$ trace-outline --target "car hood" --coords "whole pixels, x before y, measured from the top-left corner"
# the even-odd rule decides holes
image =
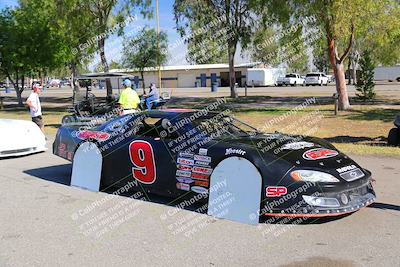
[[[30,121],[16,120],[0,119],[0,150],[12,150],[25,148],[32,147],[44,147],[46,143],[44,134],[41,131],[37,125]]]
[[[323,139],[314,137],[309,137],[293,136],[280,133],[275,133],[242,138],[226,140],[225,141],[231,144],[233,143],[243,149],[250,149],[257,152],[257,153],[265,158],[285,161],[292,166],[316,170],[331,172],[337,174],[337,169],[343,168],[354,165],[356,168],[360,168],[355,162],[346,155],[337,150],[332,144]]]

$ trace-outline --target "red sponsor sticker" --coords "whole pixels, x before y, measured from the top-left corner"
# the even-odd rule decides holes
[[[192,166],[184,165],[179,164],[178,167],[179,170],[188,171],[192,171]]]
[[[207,181],[205,181],[195,180],[195,186],[209,187],[207,186],[209,186],[209,182]]]
[[[203,167],[195,166],[193,168],[193,172],[203,174],[210,175],[212,173],[212,169]]]
[[[287,188],[282,186],[270,186],[266,188],[266,196],[269,197],[279,197],[287,194]]]
[[[81,131],[77,133],[77,138],[82,139],[80,140],[94,139],[98,141],[105,141],[109,139],[110,138],[110,134],[104,132],[86,131]]]
[[[193,159],[179,158],[177,160],[178,165],[179,164],[188,165],[192,165],[194,164],[194,160]]]
[[[317,149],[312,149],[307,151],[303,154],[303,158],[307,160],[317,160],[331,158],[337,156],[339,153],[337,151],[329,149],[323,148],[315,148]]]
[[[191,178],[198,180],[202,180],[207,181],[209,180],[209,175],[200,174],[198,173],[192,173],[191,176]]]

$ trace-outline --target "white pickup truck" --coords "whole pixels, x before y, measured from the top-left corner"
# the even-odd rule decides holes
[[[285,76],[286,77],[281,77],[277,79],[277,85],[280,86],[285,85],[285,86],[289,85],[293,86],[300,85],[305,85],[305,79],[301,77],[302,76],[296,73],[290,73]]]

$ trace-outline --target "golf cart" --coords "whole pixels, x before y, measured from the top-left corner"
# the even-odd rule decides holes
[[[133,76],[126,74],[101,73],[99,74],[89,74],[78,77],[75,80],[78,84],[80,88],[79,92],[74,91],[72,107],[68,111],[72,114],[62,117],[62,124],[81,123],[87,123],[95,120],[100,122],[107,120],[108,115],[112,115],[116,116],[119,114],[116,110],[118,107],[117,98],[113,97],[109,99],[104,100],[96,97],[92,92],[94,82],[98,82],[108,78],[113,79],[117,79],[119,85],[122,80],[128,78],[132,80]],[[118,96],[120,93],[120,88],[118,88]]]
[[[78,94],[74,91],[73,102],[72,108],[69,109],[70,115],[67,115],[62,118],[62,124],[81,123],[93,122],[94,121],[101,123],[114,117],[119,115],[119,110],[118,97],[120,95],[121,91],[120,85],[124,79],[128,79],[132,80],[136,77],[128,74],[110,73],[100,73],[98,74],[87,74],[76,78],[80,88],[86,88],[84,93],[82,89]],[[117,80],[118,88],[118,96],[113,97],[110,99],[102,100],[98,98],[92,93],[93,83],[95,81],[99,82],[108,78],[112,80]],[[161,94],[159,99],[151,102],[151,109],[161,108],[167,103],[171,96],[166,92]],[[139,108],[142,110],[146,110],[145,100],[142,98]]]
[[[398,115],[394,121],[394,125],[397,127],[391,129],[389,132],[388,139],[388,145],[393,146],[400,146],[400,115]]]

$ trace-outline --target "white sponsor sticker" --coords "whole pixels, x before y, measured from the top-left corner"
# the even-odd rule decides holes
[[[176,172],[176,176],[189,177],[191,177],[191,173],[190,171],[178,170]]]
[[[338,173],[343,173],[348,171],[353,170],[357,168],[355,165],[348,165],[350,166],[346,166],[341,168],[336,169]]]
[[[242,155],[242,156],[246,154],[246,151],[245,151],[241,149],[227,148],[229,149],[226,149],[225,155],[236,154]]]
[[[208,194],[208,189],[207,189],[203,187],[197,186],[193,186],[191,189],[193,192],[201,194]]]
[[[308,148],[314,147],[315,145],[314,143],[306,142],[292,142],[294,143],[289,143],[282,146],[282,149],[285,150],[298,150]]]
[[[184,183],[189,184],[194,182],[194,180],[190,178],[184,177],[179,177],[175,178],[181,183]]]
[[[202,155],[207,155],[208,151],[208,149],[202,148],[199,149],[199,154]]]
[[[179,155],[180,157],[189,158],[193,158],[194,154],[185,152],[180,152]]]
[[[210,175],[212,173],[212,169],[203,167],[195,166],[194,166],[192,170],[193,172],[203,174]]]
[[[195,165],[205,166],[209,166],[209,162],[197,161],[196,160]]]
[[[196,155],[194,156],[194,160],[198,161],[211,162],[211,157],[208,156]]]
[[[189,165],[194,165],[194,160],[192,159],[182,158],[178,158],[177,161],[178,164]]]
[[[177,190],[178,189],[186,191],[190,191],[190,186],[189,184],[181,183],[176,183]]]

